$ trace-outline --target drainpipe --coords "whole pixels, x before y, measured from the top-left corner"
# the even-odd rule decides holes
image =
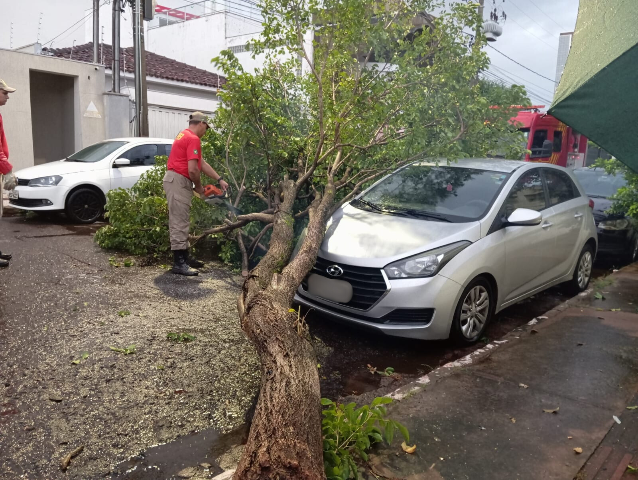
[[[93,0],[93,63],[99,63],[99,7],[99,0]]]

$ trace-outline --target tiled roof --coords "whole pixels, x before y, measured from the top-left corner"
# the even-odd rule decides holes
[[[148,51],[146,51],[146,61],[147,77],[152,77],[212,87],[222,87],[226,82],[226,78],[222,76]],[[62,58],[71,58],[75,60],[92,63],[93,59],[93,42],[69,48],[43,48],[43,54],[47,54]],[[121,71],[134,73],[133,52],[133,47],[121,48],[120,59]],[[112,65],[112,46],[107,44],[100,44],[100,55],[101,63],[110,69]]]

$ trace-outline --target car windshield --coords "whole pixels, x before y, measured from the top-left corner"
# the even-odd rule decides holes
[[[593,197],[599,197],[608,198],[616,194],[619,188],[624,187],[627,182],[622,174],[609,175],[604,170],[598,169],[575,169],[573,172],[583,187],[587,195]]]
[[[103,159],[127,143],[124,141],[106,141],[89,146],[67,157],[66,161],[93,163]]]
[[[453,222],[466,222],[481,218],[489,208],[509,174],[494,171],[418,163],[409,166],[393,174],[369,190],[357,201],[352,202],[353,206],[363,209],[381,211],[392,214],[405,215],[428,219]]]

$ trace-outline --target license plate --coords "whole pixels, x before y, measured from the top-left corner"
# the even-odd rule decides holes
[[[349,302],[352,298],[353,294],[352,286],[349,282],[341,280],[327,278],[320,275],[311,274],[308,279],[308,292],[314,295],[325,299],[344,304]]]
[[[19,199],[19,192],[16,190],[12,190],[8,192],[8,198],[11,199]]]

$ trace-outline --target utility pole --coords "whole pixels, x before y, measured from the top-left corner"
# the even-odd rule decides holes
[[[99,63],[99,6],[99,0],[93,0],[93,63],[95,64]]]
[[[481,33],[482,28],[484,11],[484,0],[479,0],[478,13],[479,18],[479,22],[476,29],[475,43],[477,42],[479,37],[482,32]]]
[[[120,93],[120,23],[121,11],[120,0],[113,0],[112,7],[112,47],[113,51],[112,56],[113,60],[112,71],[112,91],[115,93]]]
[[[142,0],[132,0],[133,14],[134,57],[135,73],[135,135],[139,137],[148,136],[148,114],[146,84],[146,68],[144,44]]]

